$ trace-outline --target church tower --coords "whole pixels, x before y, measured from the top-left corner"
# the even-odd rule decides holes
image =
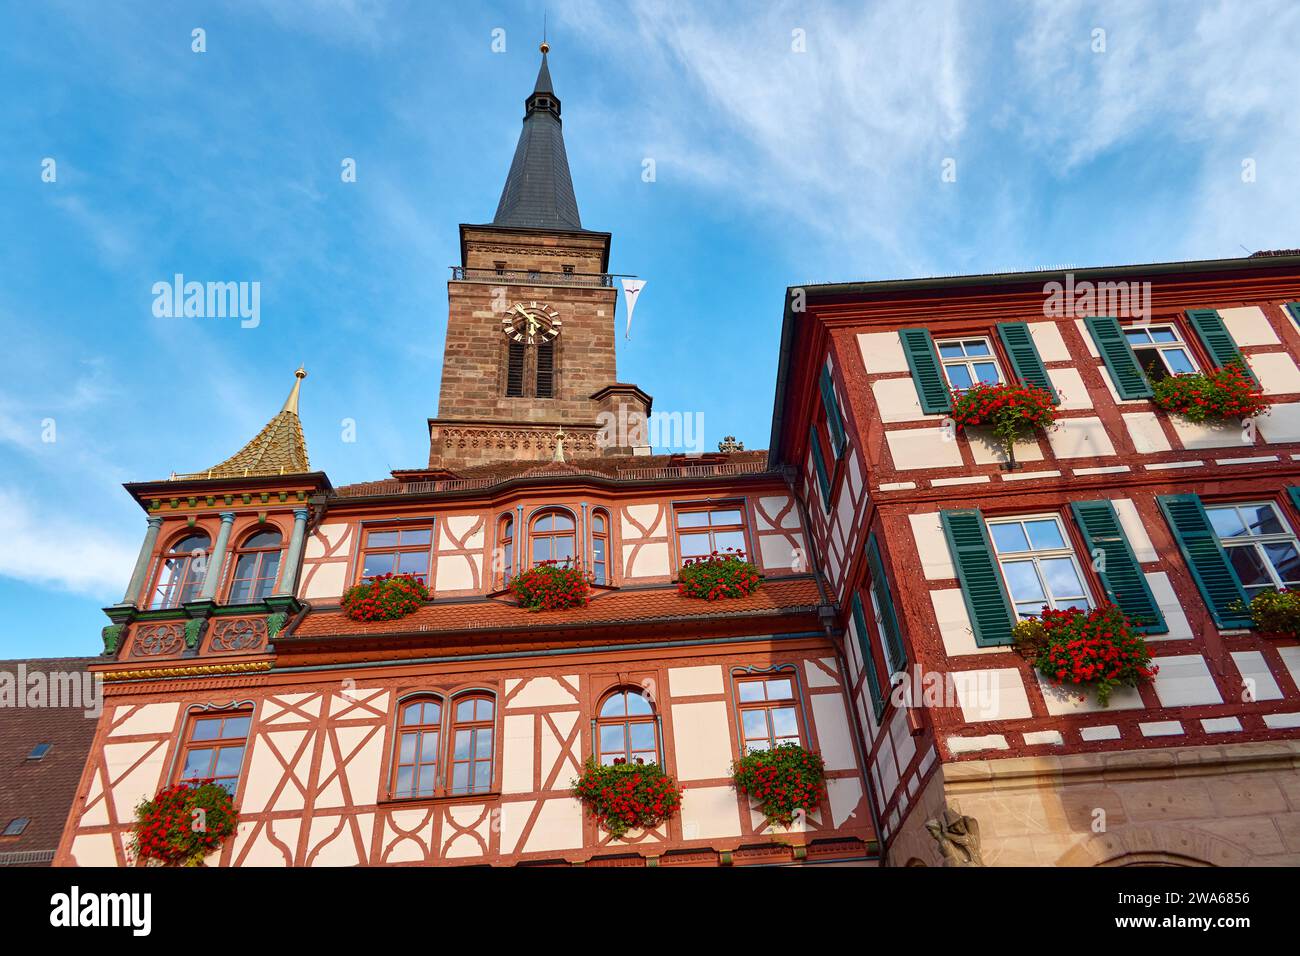
[[[484,225],[460,225],[461,260],[448,284],[449,309],[438,417],[430,420],[430,468],[457,469],[504,460],[550,460],[557,457],[557,439],[568,459],[650,451],[624,432],[612,442],[599,440],[602,412],[614,416],[649,415],[651,398],[634,386],[617,383],[615,347],[616,286],[608,270],[611,235],[582,227],[563,139],[560,98],[554,92],[547,59],[548,46],[541,44],[542,60],[533,92],[526,99],[522,130],[493,221]]]

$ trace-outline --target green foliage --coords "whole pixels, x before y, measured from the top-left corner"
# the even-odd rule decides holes
[[[510,583],[510,587],[522,606],[531,611],[550,611],[585,606],[589,603],[591,577],[580,567],[572,564],[547,561],[535,565],[513,578]]]
[[[1197,373],[1165,377],[1153,383],[1153,401],[1161,408],[1196,423],[1211,421],[1240,421],[1268,411],[1270,405],[1263,397],[1260,388],[1236,363],[1225,367]]]
[[[207,854],[219,848],[226,839],[235,832],[238,816],[229,790],[208,779],[185,782],[168,787],[138,805],[129,848],[135,858],[170,865],[199,866]]]
[[[350,619],[363,622],[394,620],[411,614],[420,609],[430,597],[427,587],[421,579],[413,575],[398,575],[387,574],[371,578],[348,589],[341,602],[342,610]]]
[[[821,755],[797,744],[787,743],[768,750],[751,751],[733,763],[732,772],[734,786],[758,802],[760,811],[770,820],[787,826],[794,822],[798,812],[811,813],[817,808],[824,793],[825,768]]]
[[[1283,589],[1261,591],[1254,596],[1246,606],[1237,601],[1233,610],[1248,611],[1255,629],[1264,634],[1289,637],[1300,637],[1300,591]]]
[[[618,838],[634,827],[649,828],[657,826],[677,812],[681,803],[681,791],[672,779],[655,763],[629,763],[620,757],[614,765],[602,765],[589,758],[580,777],[572,781],[572,792],[606,831]]]
[[[724,553],[714,552],[709,556],[685,561],[678,574],[678,592],[683,596],[708,600],[745,597],[758,589],[761,583],[761,577],[756,565],[746,560],[743,553],[729,548]]]

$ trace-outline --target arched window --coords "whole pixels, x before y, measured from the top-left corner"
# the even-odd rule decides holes
[[[621,762],[659,763],[657,722],[651,702],[640,689],[622,688],[608,695],[601,704],[596,722],[596,745],[600,765],[610,765]]]
[[[282,536],[278,530],[272,528],[258,531],[247,537],[237,551],[228,603],[236,604],[259,601],[271,595],[277,580],[281,555]]]
[[[532,563],[553,562],[565,563],[573,561],[576,553],[575,542],[575,525],[572,517],[569,513],[556,510],[541,513],[533,518],[530,532]]]
[[[394,775],[393,793],[396,798],[432,797],[436,791],[442,726],[442,705],[438,698],[423,698],[403,702],[401,706]]]
[[[512,576],[514,553],[514,518],[510,515],[506,515],[500,520],[498,539],[501,552],[501,570],[500,579],[502,588],[508,586]]]
[[[494,724],[494,700],[488,695],[474,694],[457,698],[454,703],[451,756],[450,793],[458,795],[490,792],[493,778]]]
[[[204,532],[192,532],[179,539],[161,556],[159,564],[151,608],[171,608],[197,599],[210,550],[210,537]]]
[[[610,583],[608,568],[609,522],[607,512],[598,509],[592,512],[592,560],[591,567],[594,583],[600,585],[606,585]]]

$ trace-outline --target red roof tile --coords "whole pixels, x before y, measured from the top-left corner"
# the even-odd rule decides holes
[[[338,610],[311,611],[288,639],[402,633],[501,630],[636,623],[641,624],[688,619],[759,617],[815,608],[823,602],[813,577],[801,577],[767,582],[758,591],[744,598],[710,602],[680,596],[674,587],[599,592],[587,607],[543,613],[531,612],[501,598],[467,602],[433,603],[398,621],[356,622]]]

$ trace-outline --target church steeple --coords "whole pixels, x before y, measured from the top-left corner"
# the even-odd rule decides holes
[[[541,46],[542,59],[533,92],[525,100],[526,110],[520,137],[492,225],[564,231],[583,231],[571,178],[562,132],[560,99],[555,95],[547,60],[548,45],[544,42]]]

